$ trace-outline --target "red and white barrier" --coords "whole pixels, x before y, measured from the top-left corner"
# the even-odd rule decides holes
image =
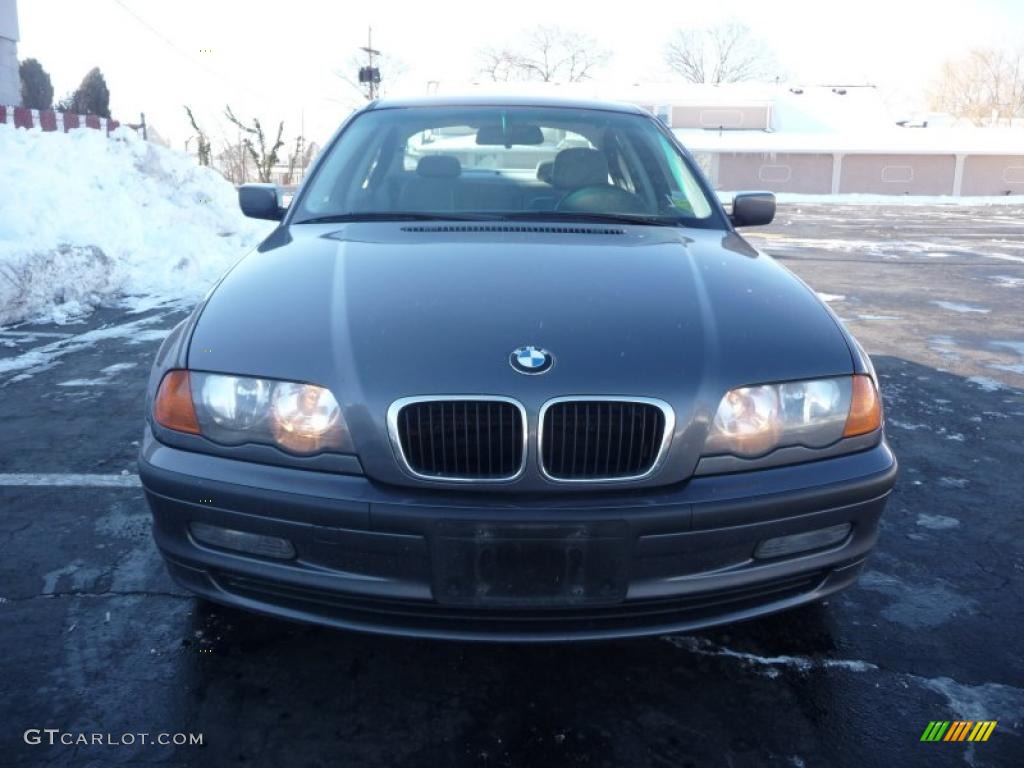
[[[13,124],[14,128],[38,129],[44,131],[59,131],[66,132],[72,129],[83,127],[99,130],[104,130],[108,134],[120,125],[118,121],[91,115],[82,115],[70,112],[60,112],[52,110],[37,110],[25,108],[0,105],[0,123]]]

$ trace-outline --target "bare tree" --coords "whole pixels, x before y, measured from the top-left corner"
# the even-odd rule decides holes
[[[666,65],[689,82],[716,84],[756,80],[773,80],[778,77],[779,69],[774,55],[765,43],[751,33],[749,28],[737,21],[729,21],[718,25],[700,28],[678,30],[674,38],[666,45],[664,57]]]
[[[283,127],[283,121],[279,122],[276,138],[268,147],[267,137],[264,132],[260,121],[254,117],[250,125],[242,123],[234,114],[229,105],[225,107],[225,115],[228,120],[247,135],[243,140],[243,146],[255,165],[259,182],[269,183],[272,179],[272,171],[279,159],[278,152],[284,143],[282,139]]]
[[[518,70],[516,64],[517,53],[507,48],[499,48],[489,47],[478,51],[479,65],[479,71],[486,79],[498,82],[503,82],[518,79]]]
[[[972,49],[964,58],[946,61],[942,66],[939,77],[930,95],[931,108],[968,120],[976,126],[990,125],[1004,119],[1024,117],[1024,49],[1014,51],[989,48]]]
[[[504,81],[578,82],[590,78],[596,70],[607,62],[611,55],[610,51],[599,44],[597,40],[578,31],[555,26],[537,26],[526,31],[518,44],[487,48],[479,50],[479,72],[490,80]]]
[[[318,145],[314,142],[308,142],[304,136],[300,135],[296,137],[292,152],[288,155],[288,170],[286,179],[284,183],[288,185],[297,184],[305,174],[306,170],[319,150]]]
[[[195,138],[197,142],[197,157],[200,166],[207,166],[211,165],[212,156],[211,145],[207,134],[197,124],[197,122],[189,106],[185,105],[184,108],[186,112],[192,128],[195,132]]]
[[[288,167],[287,174],[284,181],[284,185],[290,185],[294,183],[295,170],[303,168],[301,164],[304,153],[303,147],[304,147],[305,138],[301,134],[296,137],[293,149],[288,156]]]
[[[247,183],[252,175],[251,160],[243,142],[236,143],[225,143],[222,151],[214,156],[214,167],[229,181],[237,185]]]

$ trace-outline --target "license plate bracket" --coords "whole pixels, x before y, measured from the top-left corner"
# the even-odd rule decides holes
[[[437,524],[433,538],[433,592],[438,602],[454,606],[544,608],[614,604],[624,600],[628,583],[628,528],[623,522],[579,523],[539,523],[501,524],[458,521],[442,521]]]

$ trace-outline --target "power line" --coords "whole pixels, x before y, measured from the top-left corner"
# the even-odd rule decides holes
[[[260,98],[264,95],[247,85],[236,82],[222,73],[211,68],[203,62],[194,57],[183,48],[175,43],[142,17],[130,8],[121,0],[112,1],[123,10],[138,23],[189,62],[234,88],[246,90],[252,95]]]
[[[139,23],[153,34],[162,40],[166,44],[180,53],[187,56],[183,50],[179,48],[176,44],[160,32],[132,10],[121,0],[112,0]]]
[[[218,79],[235,90],[243,90],[261,102],[265,100],[266,93],[255,89],[246,83],[237,81],[219,71],[210,67],[204,62],[195,57],[187,50],[166,36],[144,18],[134,11],[121,0],[112,0],[118,6],[135,21],[190,63]],[[319,99],[325,101],[336,101],[321,94]]]

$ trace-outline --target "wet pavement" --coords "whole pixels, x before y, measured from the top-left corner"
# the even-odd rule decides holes
[[[869,207],[787,206],[776,223],[749,236],[819,291],[871,353],[882,379],[891,442],[901,461],[901,475],[884,517],[879,545],[858,585],[825,603],[697,634],[623,642],[532,647],[398,640],[306,627],[199,604],[169,580],[149,537],[147,508],[134,478],[146,373],[161,336],[184,314],[180,309],[100,310],[82,324],[0,329],[0,765],[333,766],[762,766],[1020,765],[1024,756],[1024,233],[1024,207]],[[203,734],[199,745],[123,744],[25,744],[25,730],[46,728],[127,741],[126,734]],[[998,720],[985,743],[919,742],[932,720]],[[110,487],[56,486],[69,472],[114,477]]]

